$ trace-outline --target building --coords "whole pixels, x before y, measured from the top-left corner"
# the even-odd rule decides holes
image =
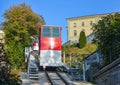
[[[92,40],[94,36],[93,37],[93,33],[92,35],[90,34],[94,32],[92,31],[91,27],[92,29],[93,24],[98,22],[102,17],[107,15],[109,14],[98,14],[96,15],[84,16],[69,18],[67,18],[67,24],[68,22],[67,28],[68,36],[67,34],[68,38],[68,41],[72,43],[77,43],[79,39],[80,32],[83,30],[84,30],[87,37],[87,43],[91,43]],[[114,13],[108,13],[111,14],[116,14]]]
[[[0,43],[4,43],[5,42],[5,38],[4,40],[5,37],[5,34],[3,30],[0,29]]]

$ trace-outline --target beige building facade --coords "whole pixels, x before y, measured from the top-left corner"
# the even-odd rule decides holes
[[[92,28],[93,24],[98,22],[102,17],[107,15],[109,14],[98,14],[96,15],[84,16],[69,18],[67,18],[67,24],[68,22],[67,27],[68,36],[67,34],[68,41],[75,43],[78,42],[80,33],[83,29],[84,31],[86,36],[90,38],[89,36],[93,33],[91,32],[93,32],[91,28]],[[114,14],[116,13],[112,13],[110,14]],[[87,41],[89,40],[88,38]]]
[[[4,31],[0,29],[0,43],[4,43],[5,41],[5,35]]]

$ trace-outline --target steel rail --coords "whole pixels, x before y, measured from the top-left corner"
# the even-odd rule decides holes
[[[58,84],[57,84],[59,80],[60,81],[65,84],[63,84],[62,85],[69,85],[69,83],[56,71],[55,72],[50,72],[50,73],[46,71],[45,71],[46,75],[50,83],[51,83],[51,85],[58,85]],[[50,73],[56,74],[56,76],[50,76]],[[53,79],[52,77],[54,77]],[[59,85],[61,85],[60,83]],[[56,82],[57,82],[57,83]]]
[[[69,85],[69,83],[61,76],[59,72],[56,72],[57,74],[65,84],[65,85]]]

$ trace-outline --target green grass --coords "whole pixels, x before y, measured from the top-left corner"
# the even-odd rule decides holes
[[[95,44],[88,44],[83,48],[81,49],[79,48],[75,45],[67,45],[63,46],[63,50],[62,51],[66,53],[66,57],[65,55],[66,59],[66,64],[69,65],[70,61],[70,56],[69,58],[70,54],[73,54],[72,59],[73,62],[75,62],[76,58],[77,57],[73,56],[77,54],[78,56],[78,61],[81,65],[82,63],[83,58],[88,57],[86,56],[89,55],[97,50],[97,45]],[[73,66],[74,67],[75,67],[74,63]],[[87,55],[86,55],[86,54],[87,54]]]

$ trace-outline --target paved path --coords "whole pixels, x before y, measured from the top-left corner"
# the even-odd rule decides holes
[[[48,82],[48,81],[44,73],[43,72],[39,73],[39,79],[29,79],[29,77],[27,73],[22,72],[18,75],[20,75],[22,81],[22,85],[50,85]]]
[[[31,84],[27,73],[23,72],[22,72],[20,73],[19,74],[19,75],[22,81],[22,85],[30,85]]]

